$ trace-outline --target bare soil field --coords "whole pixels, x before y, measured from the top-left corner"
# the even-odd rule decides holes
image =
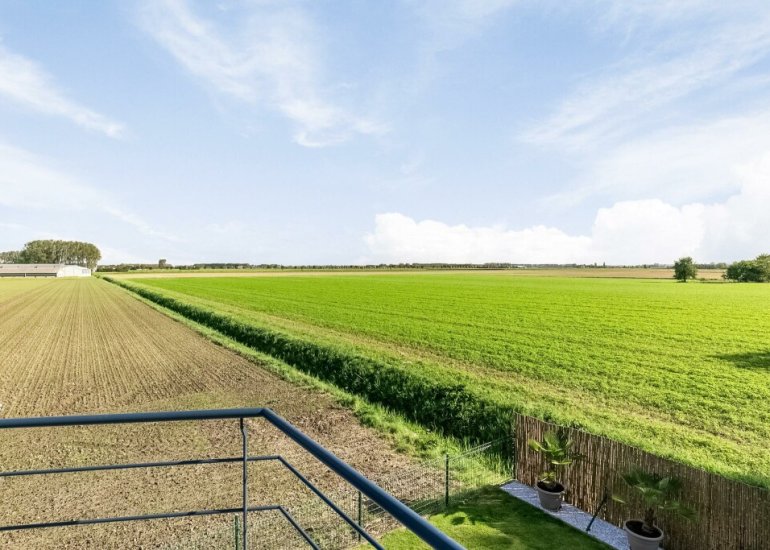
[[[664,279],[673,279],[673,269],[661,268],[600,268],[528,268],[503,270],[465,269],[440,270],[420,269],[399,270],[395,269],[369,270],[298,270],[237,270],[233,269],[213,270],[167,270],[106,273],[110,277],[118,279],[127,278],[135,279],[217,277],[292,277],[325,276],[379,275],[460,274],[464,273],[485,274],[492,276],[533,277],[617,278]],[[698,271],[698,277],[710,281],[722,281],[723,269],[703,269]]]
[[[244,358],[209,341],[183,325],[149,307],[118,288],[100,280],[0,280],[0,400],[2,417],[237,407],[269,406],[376,481],[408,464],[408,459],[395,453],[382,437],[360,425],[351,413],[322,392],[295,386]],[[240,465],[232,464],[0,479],[0,524],[16,523],[240,506]],[[8,430],[0,434],[0,470],[9,470],[157,460],[169,460],[240,455],[240,440],[236,421],[223,422],[131,425],[60,429]],[[232,547],[232,518],[212,517],[83,527],[79,526],[0,534],[0,547],[9,548],[191,548]],[[248,421],[251,454],[283,454],[322,487],[333,492],[339,479],[264,422]],[[251,505],[283,503],[295,508],[310,497],[284,470],[267,462],[250,466]],[[293,547],[296,542],[286,529],[278,539],[254,547]],[[254,533],[263,519],[255,516]]]

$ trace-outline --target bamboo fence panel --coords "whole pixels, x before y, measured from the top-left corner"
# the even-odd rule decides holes
[[[528,439],[542,440],[544,432],[555,430],[566,430],[574,443],[574,450],[586,457],[559,473],[566,488],[565,500],[581,509],[593,514],[604,497],[609,497],[599,516],[613,524],[620,526],[626,519],[643,517],[641,502],[630,497],[630,493],[624,486],[621,476],[636,467],[649,472],[679,478],[683,484],[680,500],[697,511],[698,521],[691,522],[661,513],[658,524],[666,533],[664,547],[669,550],[770,550],[770,491],[749,485],[657,456],[628,445],[573,428],[564,428],[529,416],[517,415],[514,430],[517,453],[514,478],[526,484],[534,485],[544,468],[544,457],[528,448]],[[613,501],[612,494],[622,494],[629,504],[625,505]]]

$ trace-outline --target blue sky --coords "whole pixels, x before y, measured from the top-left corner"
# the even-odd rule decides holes
[[[732,260],[770,251],[770,4],[764,1],[712,2],[693,0],[634,2],[603,0],[566,2],[489,0],[304,2],[199,2],[187,1],[34,3],[10,0],[0,3],[0,250],[16,249],[35,237],[89,240],[101,247],[105,262],[168,260],[173,263],[236,261],[295,264],[421,261],[464,261],[653,263],[691,254],[701,261]]]

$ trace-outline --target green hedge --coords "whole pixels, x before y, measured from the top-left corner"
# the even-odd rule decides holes
[[[288,334],[251,325],[229,316],[183,302],[143,287],[129,284],[104,276],[105,280],[127,289],[150,301],[176,312],[191,320],[215,330],[242,344],[277,358],[300,370],[400,413],[410,419],[447,435],[475,442],[485,442],[509,436],[513,411],[508,407],[485,399],[468,391],[465,386],[437,381],[418,371],[413,371],[330,345],[304,340]]]

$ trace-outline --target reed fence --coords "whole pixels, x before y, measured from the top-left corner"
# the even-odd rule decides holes
[[[528,439],[542,440],[544,432],[566,430],[574,443],[574,450],[586,458],[574,463],[561,474],[567,490],[565,501],[593,514],[602,502],[606,501],[598,516],[615,525],[621,525],[626,519],[643,517],[642,503],[632,499],[625,505],[612,501],[611,494],[627,494],[621,476],[636,467],[652,473],[674,476],[682,481],[680,500],[697,511],[699,517],[695,523],[661,513],[659,524],[666,534],[663,546],[668,550],[770,550],[770,491],[749,485],[657,456],[628,445],[573,428],[566,428],[523,415],[517,415],[514,429],[517,454],[513,476],[521,482],[534,485],[544,466],[542,457],[527,446]]]

